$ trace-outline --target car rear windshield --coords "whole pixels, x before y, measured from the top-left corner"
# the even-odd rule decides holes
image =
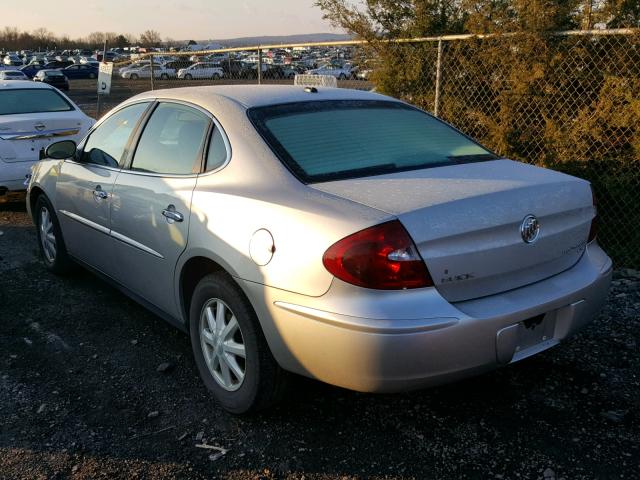
[[[497,159],[495,155],[472,140],[445,123],[418,109],[402,103],[386,101],[315,101],[251,108],[248,112],[249,117],[258,131],[276,154],[295,176],[305,183],[312,183],[361,177],[434,167]]]
[[[30,113],[74,111],[73,106],[63,97],[55,91],[48,89],[6,89],[0,90],[0,115],[25,114]]]

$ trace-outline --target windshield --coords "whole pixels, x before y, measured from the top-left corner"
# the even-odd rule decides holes
[[[495,159],[495,155],[458,131],[430,115],[411,106],[395,102],[381,101],[325,101],[296,103],[253,108],[248,111],[251,121],[279,158],[302,182],[309,183],[355,178],[396,172]]]
[[[41,112],[57,112],[70,111],[74,110],[71,104],[58,93],[47,88],[48,89],[10,89],[0,90],[0,115],[23,114]]]

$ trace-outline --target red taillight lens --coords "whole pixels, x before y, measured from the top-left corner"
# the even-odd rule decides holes
[[[592,220],[588,238],[588,243],[589,243],[596,239],[597,235],[597,203],[595,193],[592,185],[591,187],[592,197],[592,201],[594,209],[594,216]]]
[[[341,280],[361,287],[386,290],[419,288],[433,286],[433,282],[424,262],[420,256],[415,245],[407,232],[400,222],[395,220],[360,231],[345,238],[332,245],[325,253],[323,257],[323,264],[328,271]]]

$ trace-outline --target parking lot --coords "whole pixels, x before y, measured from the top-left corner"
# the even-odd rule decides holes
[[[606,309],[588,328],[563,345],[515,365],[464,382],[423,391],[396,395],[358,394],[299,378],[282,406],[262,414],[241,419],[224,413],[211,399],[199,379],[187,337],[90,274],[82,271],[65,279],[48,274],[38,258],[35,231],[21,204],[0,206],[0,420],[0,478],[267,478],[328,479],[359,478],[636,478],[640,464],[639,385],[640,271],[617,269]]]
[[[150,79],[128,80],[114,77],[112,87],[111,94],[103,97],[102,102],[101,115],[120,103],[134,95],[150,90]],[[69,92],[65,92],[86,114],[97,118],[97,97],[96,80],[71,80],[71,87]],[[205,80],[184,80],[180,81],[172,80],[155,80],[154,89],[160,89],[182,87],[190,87],[212,85],[243,84],[256,84],[256,80],[246,79],[222,79],[217,81]],[[370,89],[374,86],[369,82],[357,80],[339,80],[338,85],[344,88]],[[294,81],[285,79],[281,80],[265,79],[261,84],[275,84],[290,85]]]

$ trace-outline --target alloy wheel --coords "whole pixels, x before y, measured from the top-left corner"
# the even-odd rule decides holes
[[[201,312],[199,330],[201,348],[209,371],[218,385],[228,391],[235,391],[240,388],[244,380],[246,372],[246,352],[244,340],[240,326],[232,310],[224,301],[215,298],[206,302]]]
[[[40,238],[44,254],[47,260],[51,263],[55,262],[56,254],[56,240],[53,228],[53,224],[49,210],[45,207],[42,207],[40,213]]]

